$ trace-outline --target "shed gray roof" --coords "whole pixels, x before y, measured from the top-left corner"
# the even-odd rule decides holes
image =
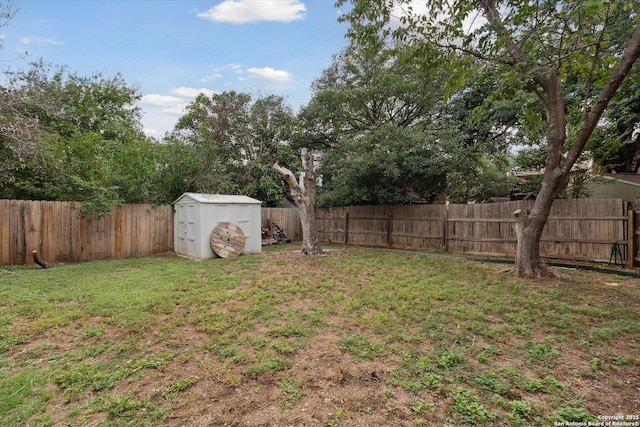
[[[247,196],[239,195],[206,194],[200,193],[184,193],[172,203],[175,204],[185,198],[189,198],[199,203],[208,204],[261,204],[261,201],[252,198]]]

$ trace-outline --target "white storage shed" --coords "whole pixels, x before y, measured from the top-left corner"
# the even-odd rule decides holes
[[[262,248],[261,223],[261,201],[246,196],[191,193],[185,193],[174,202],[174,245],[175,251],[178,255],[196,259],[205,259],[217,257],[211,246],[211,233],[216,226],[221,223],[229,223],[237,225],[243,231],[245,240],[243,254],[260,253]]]

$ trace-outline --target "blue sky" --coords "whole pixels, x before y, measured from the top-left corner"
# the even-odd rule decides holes
[[[282,95],[295,110],[309,101],[311,94],[310,85],[332,61],[332,55],[339,53],[348,43],[344,36],[347,26],[336,22],[340,12],[331,0],[12,0],[19,11],[6,27],[0,29],[0,38],[5,46],[0,52],[0,70],[25,68],[27,63],[40,59],[56,65],[66,65],[69,70],[87,77],[98,71],[110,77],[120,73],[128,84],[137,86],[143,96],[139,105],[145,113],[142,122],[147,134],[158,138],[171,129],[181,114],[182,108],[201,92],[209,94],[233,90],[254,95]]]

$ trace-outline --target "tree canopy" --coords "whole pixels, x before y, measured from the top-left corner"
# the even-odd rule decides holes
[[[296,121],[294,113],[281,97],[273,95],[252,99],[251,94],[232,92],[216,94],[210,97],[201,94],[187,108],[186,114],[180,118],[174,130],[167,139],[170,151],[175,154],[163,170],[168,187],[179,195],[182,191],[212,192],[225,194],[239,193],[261,200],[264,206],[277,206],[286,192],[277,175],[270,168],[277,161],[300,162],[291,147]]]
[[[126,202],[156,202],[155,186],[153,182],[160,150],[156,150],[156,144],[144,135],[140,123],[140,110],[134,105],[140,96],[137,88],[127,85],[121,76],[107,77],[100,73],[85,77],[69,72],[63,67],[54,67],[39,61],[25,71],[6,73],[10,81],[0,94],[0,107],[2,114],[0,133],[0,150],[4,159],[0,197],[84,202],[86,211],[107,212],[111,205]]]
[[[506,190],[506,178],[495,173],[490,178],[483,173],[489,168],[495,171],[506,167],[504,137],[472,121],[465,104],[477,102],[471,100],[471,92],[462,92],[456,96],[457,103],[447,104],[443,102],[449,72],[442,63],[422,63],[414,61],[415,55],[430,53],[397,47],[391,49],[384,43],[367,49],[353,43],[335,57],[332,63],[313,84],[314,93],[311,101],[301,112],[300,117],[309,142],[322,150],[321,164],[322,186],[319,190],[319,203],[323,206],[390,203],[433,202],[446,193],[449,199],[455,201],[481,201]],[[493,185],[481,185],[485,179],[493,179]],[[473,128],[475,133],[466,131]]]

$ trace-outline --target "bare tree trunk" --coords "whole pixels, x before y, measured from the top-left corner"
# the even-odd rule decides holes
[[[565,169],[563,163],[563,155],[566,136],[566,116],[562,94],[561,80],[556,70],[552,70],[548,77],[537,76],[536,82],[543,88],[545,96],[539,95],[546,110],[548,128],[547,141],[548,146],[543,177],[540,189],[530,213],[517,210],[514,214],[516,221],[517,252],[514,272],[517,276],[537,278],[548,277],[563,277],[548,266],[542,259],[540,253],[540,241],[543,230],[547,222],[553,201],[560,192],[565,189],[568,183],[569,175],[572,165]]]
[[[277,163],[272,166],[281,176],[290,187],[291,195],[298,208],[300,216],[302,229],[303,239],[301,250],[301,255],[319,255],[323,252],[318,240],[318,233],[315,218],[315,207],[316,185],[317,169],[314,165],[314,157],[308,150],[303,148],[301,151],[301,156],[303,168],[299,184],[292,172],[288,169],[280,166]]]

